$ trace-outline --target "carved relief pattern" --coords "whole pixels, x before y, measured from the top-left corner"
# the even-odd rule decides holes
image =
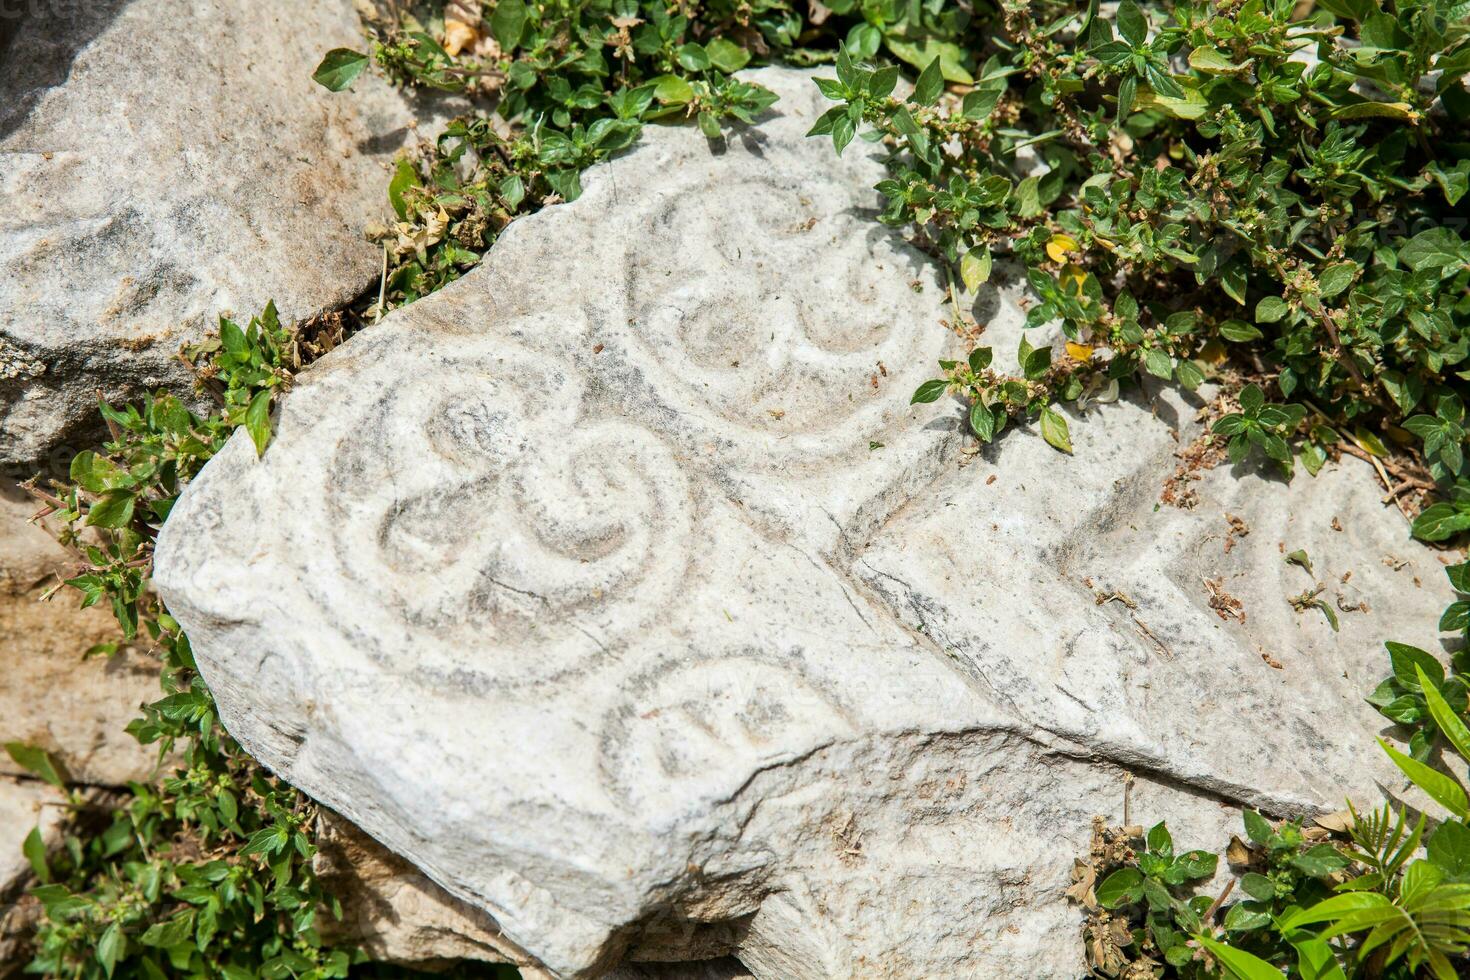
[[[577,376],[555,359],[497,344],[457,345],[448,353],[392,364],[407,376],[377,392],[358,414],[321,474],[324,515],[338,530],[332,572],[353,586],[322,590],[340,623],[350,623],[367,604],[412,636],[417,671],[425,680],[470,673],[496,688],[549,680],[615,647],[657,615],[681,580],[696,525],[688,482],[660,442],[643,428],[587,415]]]
[[[892,289],[894,278],[917,281],[927,274],[916,254],[861,214],[852,188],[828,175],[802,174],[786,178],[751,178],[722,184],[719,195],[695,187],[674,189],[643,221],[649,232],[626,258],[623,279],[631,335],[644,356],[639,363],[657,374],[657,387],[716,438],[748,447],[748,465],[788,466],[862,450],[897,405],[887,379],[889,370],[924,372],[942,352],[947,338],[929,311],[935,300]],[[768,437],[795,438],[790,452],[770,456]],[[893,379],[906,396],[922,377],[911,384]],[[696,250],[685,245],[690,238],[712,243]]]

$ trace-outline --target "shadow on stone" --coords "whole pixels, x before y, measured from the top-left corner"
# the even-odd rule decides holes
[[[78,54],[106,29],[130,0],[0,0],[0,140],[9,135],[23,124],[45,91],[65,81]]]

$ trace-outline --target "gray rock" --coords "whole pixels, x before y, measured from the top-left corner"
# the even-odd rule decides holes
[[[94,422],[97,391],[120,398],[160,384],[187,391],[190,375],[175,357],[182,343],[202,340],[223,311],[247,317],[274,297],[283,315],[294,320],[347,302],[369,286],[380,267],[379,251],[362,237],[363,226],[386,210],[386,163],[410,130],[411,108],[379,79],[363,78],[354,92],[332,95],[309,78],[324,51],[338,45],[362,46],[353,0],[296,3],[289,0],[64,0],[23,5],[4,18],[0,49],[0,462],[33,462],[82,422]]]
[[[1190,408],[1169,398],[1104,406],[1072,424],[1078,455],[1066,458],[1023,429],[976,457],[966,453],[958,404],[908,405],[913,388],[963,347],[945,325],[950,302],[931,264],[871,218],[883,166],[862,144],[835,160],[827,143],[802,137],[824,106],[805,74],[768,68],[752,76],[781,93],[778,115],[716,152],[692,129],[653,129],[634,151],[588,174],[584,198],[515,223],[479,270],[367,331],[322,361],[294,388],[263,460],[238,436],[185,493],[158,541],[157,584],[186,628],[229,728],[258,758],[404,856],[559,976],[593,976],[649,948],[661,959],[737,956],[756,977],[1078,976],[1077,914],[1062,898],[1096,813],[1120,819],[1125,776],[1136,773],[1135,819],[1168,819],[1180,841],[1223,845],[1243,802],[1283,813],[1338,809],[1346,792],[1365,802],[1392,773],[1367,738],[1381,725],[1360,699],[1384,670],[1379,639],[1428,642],[1446,588],[1436,563],[1378,503],[1369,470],[1348,464],[1287,487],[1217,469],[1200,482],[1194,510],[1154,509],[1178,446],[1192,437]],[[1282,559],[1278,544],[1308,548],[1330,590],[1368,600],[1372,613],[1342,613],[1342,634],[1286,604],[1312,580]],[[979,300],[990,337],[1013,347],[1023,318],[1014,289],[991,289]],[[1246,623],[1219,621],[1201,577],[1242,599]],[[1225,550],[1226,507],[1254,528]],[[1396,571],[1363,557],[1391,551],[1413,564]]]

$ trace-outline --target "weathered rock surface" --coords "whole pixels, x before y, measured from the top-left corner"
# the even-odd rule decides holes
[[[157,751],[141,745],[123,729],[136,716],[139,704],[159,698],[157,665],[147,656],[124,651],[111,658],[83,658],[91,646],[120,638],[120,630],[106,606],[79,609],[79,593],[67,589],[45,602],[42,596],[76,571],[72,559],[43,528],[28,521],[38,506],[13,483],[0,483],[0,743],[17,741],[42,747],[53,753],[74,780],[91,785],[118,786],[147,775],[154,763]],[[22,769],[0,752],[0,774],[23,775]]]
[[[248,317],[274,298],[284,316],[297,319],[343,303],[364,291],[380,267],[379,251],[362,238],[363,226],[386,210],[384,164],[404,139],[412,113],[380,79],[363,78],[352,93],[333,95],[311,81],[311,72],[327,48],[362,43],[352,0],[299,3],[287,0],[99,0],[21,5],[0,25],[0,463],[36,460],[78,423],[94,421],[97,390],[117,398],[160,383],[187,390],[189,375],[174,358],[182,342],[201,340],[221,311]]]
[[[332,812],[323,809],[319,815],[313,867],[325,887],[343,903],[343,915],[338,921],[324,915],[321,924],[326,939],[362,947],[373,960],[433,968],[450,961],[474,960],[495,963],[514,963],[534,970],[535,960],[504,937],[488,914],[451,896],[405,859],[393,853]]]
[[[913,388],[961,346],[942,323],[948,300],[930,264],[870,218],[882,164],[859,145],[840,160],[804,133],[823,106],[805,74],[767,69],[754,76],[782,94],[777,116],[716,154],[693,129],[654,129],[634,151],[587,175],[585,197],[514,224],[480,270],[368,331],[320,363],[292,392],[263,461],[238,437],[185,493],[158,542],[157,583],[186,628],[230,730],[258,757],[407,858],[560,976],[595,976],[621,959],[737,956],[756,977],[1078,976],[1081,947],[1063,894],[1096,812],[1120,818],[1125,775],[1135,773],[1134,816],[1169,820],[1178,840],[1222,844],[1244,801],[1279,813],[1338,808],[1345,793],[1366,800],[1392,772],[1368,743],[1379,719],[1361,700],[1383,671],[1382,638],[1427,644],[1447,590],[1436,561],[1409,543],[1402,519],[1378,505],[1369,471],[1346,464],[1287,487],[1217,469],[1200,482],[1194,510],[1154,509],[1194,411],[1173,397],[1103,406],[1073,424],[1076,457],[1061,456],[1025,430],[967,457],[958,405],[908,406]],[[1369,603],[1333,634],[1316,611],[1298,617],[1286,600],[1314,582],[1281,556],[1307,548],[1332,600]],[[1013,349],[1022,317],[1011,289],[982,296],[989,341]],[[1245,622],[1220,620],[1204,579],[1243,602]],[[1227,547],[1227,510],[1253,529]],[[1390,552],[1411,563],[1395,571],[1377,560]]]

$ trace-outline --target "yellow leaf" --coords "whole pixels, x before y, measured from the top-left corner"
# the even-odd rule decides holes
[[[1199,359],[1211,364],[1217,364],[1226,359],[1227,355],[1226,347],[1216,339],[1210,339],[1201,349],[1199,353]]]
[[[1089,345],[1081,344],[1068,341],[1065,345],[1068,355],[1074,360],[1081,362],[1085,362],[1089,361],[1093,353],[1093,348]]]
[[[452,57],[458,55],[462,50],[473,47],[480,37],[476,26],[453,19],[445,19],[445,42],[443,46],[446,52]]]
[[[1353,435],[1354,441],[1364,450],[1372,455],[1385,459],[1389,454],[1387,449],[1380,439],[1371,432],[1360,426],[1356,426]]]
[[[1066,254],[1076,250],[1078,246],[1076,241],[1070,235],[1059,233],[1052,237],[1046,246],[1046,252],[1053,261],[1060,263],[1066,261]]]
[[[1417,124],[1422,116],[1409,104],[1401,102],[1385,103],[1366,101],[1337,108],[1331,113],[1333,117],[1343,119],[1372,118],[1387,118]]]
[[[1059,278],[1060,283],[1065,287],[1071,287],[1073,292],[1080,295],[1088,275],[1084,269],[1074,264],[1067,264],[1061,271]]]

